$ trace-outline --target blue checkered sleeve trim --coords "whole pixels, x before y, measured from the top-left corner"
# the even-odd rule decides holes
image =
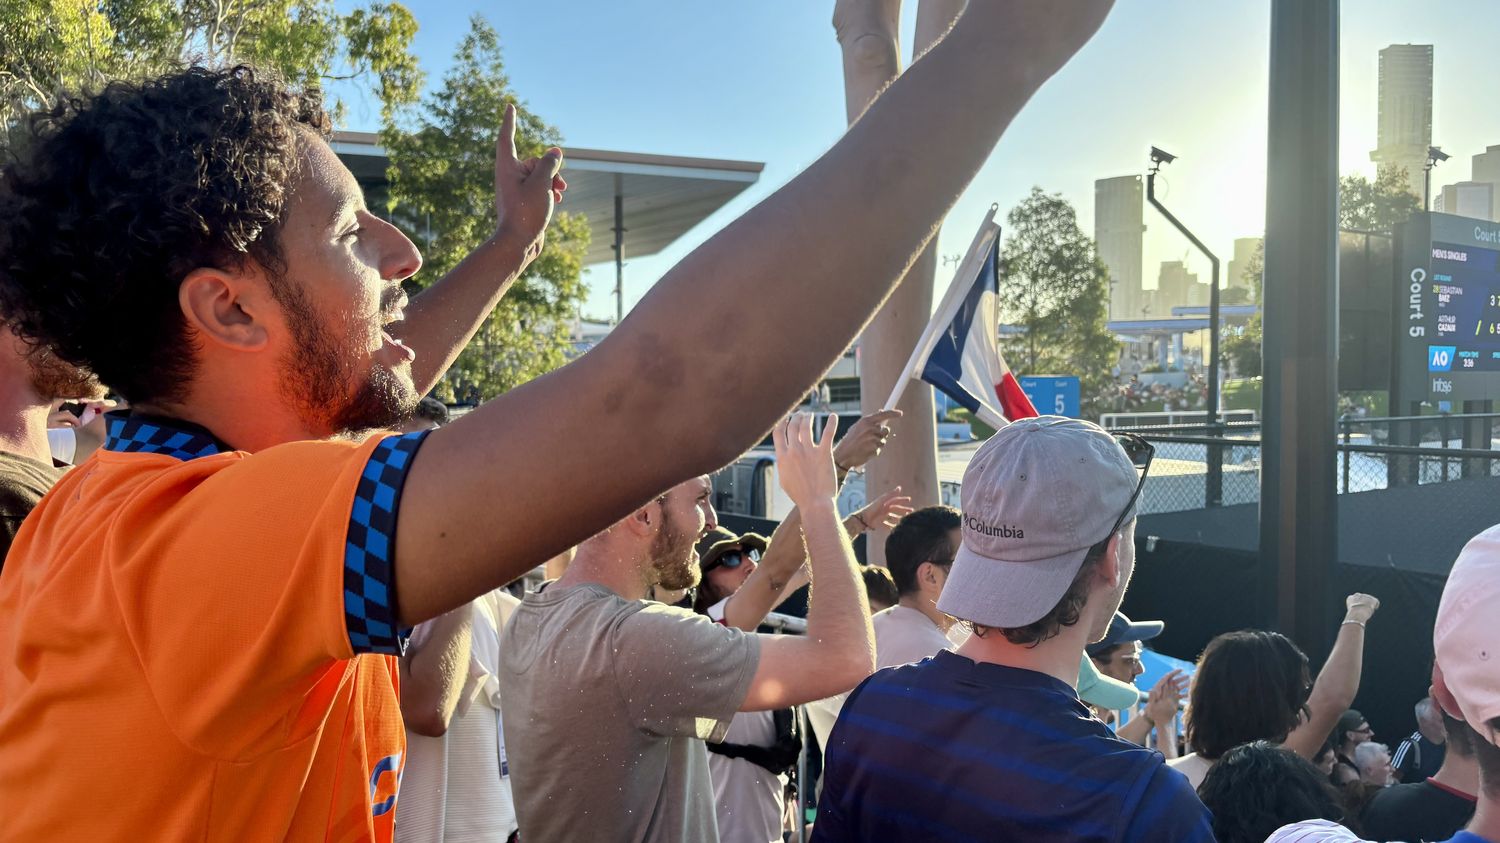
[[[399,503],[406,476],[428,431],[386,438],[375,448],[365,466],[355,494],[347,536],[344,577],[344,593],[346,624],[352,649],[357,653],[400,654],[404,649],[411,630],[398,628],[396,618],[396,593],[393,561]]]

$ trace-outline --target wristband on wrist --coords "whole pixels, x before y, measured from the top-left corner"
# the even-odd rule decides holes
[[[1366,628],[1366,622],[1352,619],[1347,619],[1341,622],[1341,626],[1343,625],[1352,624],[1357,625],[1362,628]]]
[[[855,512],[851,516],[857,520],[861,527],[861,532],[869,532],[871,528],[864,518],[859,512]]]

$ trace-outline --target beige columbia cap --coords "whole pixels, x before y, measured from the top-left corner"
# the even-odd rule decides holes
[[[953,617],[993,628],[1011,629],[1026,626],[1042,618],[1058,603],[1079,571],[1090,547],[1104,540],[1129,503],[1140,478],[1125,451],[1105,429],[1089,422],[1053,416],[1014,421],[983,444],[966,470],[962,490],[962,543],[938,603],[939,610]]]

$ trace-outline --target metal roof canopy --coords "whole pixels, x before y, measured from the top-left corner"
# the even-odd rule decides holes
[[[1209,321],[1205,319],[1164,319],[1160,320],[1135,320],[1109,321],[1106,326],[1109,331],[1116,334],[1163,336],[1171,336],[1205,330],[1209,329]]]
[[[582,263],[589,265],[616,261],[618,298],[625,260],[661,251],[758,181],[765,164],[753,162],[570,148],[565,150],[563,174],[569,186],[562,210],[584,215],[589,221],[592,241]],[[387,157],[375,133],[335,131],[330,145],[361,182],[384,182]]]

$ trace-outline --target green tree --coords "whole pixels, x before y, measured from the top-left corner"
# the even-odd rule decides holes
[[[1339,227],[1346,230],[1389,233],[1421,208],[1420,199],[1409,192],[1405,173],[1398,167],[1388,165],[1380,167],[1373,182],[1357,174],[1341,177],[1339,183],[1340,202]],[[1220,348],[1222,362],[1243,377],[1259,377],[1262,372],[1262,316],[1258,313],[1242,326],[1227,326],[1222,330]],[[1261,302],[1264,247],[1263,241],[1245,267],[1243,279],[1250,291],[1250,300]]]
[[[1221,327],[1220,361],[1241,377],[1257,377],[1261,375],[1262,367],[1261,347],[1262,343],[1262,315],[1258,311],[1243,325]],[[1264,245],[1262,241],[1245,265],[1241,279],[1249,292],[1247,298],[1254,303],[1260,303],[1262,298],[1264,255]]]
[[[1059,194],[1047,194],[1035,186],[1029,196],[1007,214],[1008,235],[1002,252],[1003,269],[1000,275],[1000,323],[1020,329],[1014,335],[1001,338],[1002,347],[1012,367],[1025,374],[1072,374],[1081,377],[1082,415],[1093,418],[1100,412],[1099,399],[1109,387],[1112,367],[1118,358],[1118,343],[1106,327],[1109,284],[1108,270],[1098,256],[1096,243],[1079,228],[1075,209]]]
[[[98,86],[107,80],[157,74],[192,63],[221,65],[241,60],[278,71],[294,84],[310,85],[339,80],[370,81],[386,115],[418,98],[423,78],[410,46],[418,25],[404,5],[377,0],[340,15],[332,0],[11,0],[0,0],[0,126],[10,126],[23,114],[47,104],[59,91]],[[343,102],[331,102],[336,118],[342,115]]]
[[[1356,231],[1391,233],[1395,226],[1405,221],[1413,213],[1421,210],[1421,199],[1409,191],[1406,173],[1395,165],[1378,167],[1376,179],[1372,182],[1360,175],[1346,175],[1339,180],[1339,228]]]
[[[528,109],[521,109],[504,70],[498,35],[482,18],[475,15],[440,88],[426,96],[419,107],[396,115],[381,131],[382,142],[388,153],[391,213],[409,231],[413,231],[425,257],[421,279],[438,279],[493,234],[496,222],[493,194],[494,142],[506,103],[518,103],[516,148],[522,158],[540,155],[559,140],[557,131]],[[542,254],[517,281],[449,371],[439,391],[448,400],[487,399],[561,365],[568,357],[571,323],[585,294],[580,265],[590,237],[586,219],[559,211],[552,222]]]

